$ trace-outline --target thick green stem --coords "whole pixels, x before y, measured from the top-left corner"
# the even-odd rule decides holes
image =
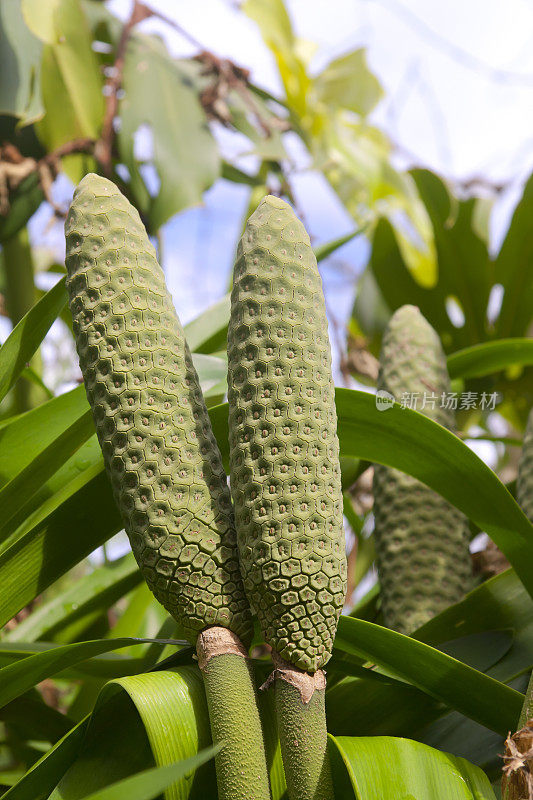
[[[203,676],[209,712],[213,743],[222,743],[222,748],[215,758],[219,800],[267,800],[271,798],[263,732],[259,715],[254,677],[248,655],[238,638],[227,629],[220,627],[213,627],[202,632],[197,639],[197,648],[199,664]]]
[[[304,672],[283,661],[274,653],[274,662],[278,668],[274,672],[276,716],[286,781],[290,800],[333,800],[334,796],[329,758],[325,709],[325,674],[320,670],[312,675]]]

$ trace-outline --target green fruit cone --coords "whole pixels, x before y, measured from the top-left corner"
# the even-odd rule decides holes
[[[249,220],[237,251],[228,338],[228,384],[231,487],[234,499],[241,570],[247,595],[257,615],[266,641],[291,666],[295,674],[313,675],[328,662],[346,591],[346,565],[336,416],[326,315],[320,276],[307,233],[288,204],[275,197],[265,197]],[[281,679],[276,681],[277,713],[290,797],[301,800],[331,796],[331,783],[325,794],[317,782],[328,771],[312,761],[320,751],[326,759],[326,724],[315,728],[318,747],[298,749],[299,756],[286,761],[292,746],[285,726],[287,687],[277,690]],[[308,704],[291,687],[295,712],[305,726]],[[315,776],[307,784],[304,773]]]
[[[162,605],[179,621],[192,643],[207,629],[225,632],[248,645],[252,632],[252,619],[239,571],[232,505],[219,451],[185,337],[152,246],[138,214],[113,183],[96,175],[87,175],[77,187],[66,223],[67,285],[80,364],[109,478],[132,548],[148,586]],[[216,652],[217,671],[223,684],[219,696],[237,680],[249,720],[249,738],[233,768],[254,780],[257,798],[270,798],[264,750],[252,676],[248,670],[235,670],[235,658],[246,664],[247,653],[240,644],[239,655]],[[217,686],[211,679],[206,685],[215,741],[218,728],[216,716],[225,714],[232,725],[242,732],[243,716],[231,706],[214,706],[209,698]],[[236,785],[225,768],[219,783],[220,800],[250,797],[249,793],[232,793]],[[203,666],[210,668],[209,653]]]
[[[516,494],[517,501],[529,519],[533,522],[533,409],[529,415],[523,441],[521,457],[519,465],[517,481]]]
[[[374,496],[375,538],[384,622],[389,627],[408,635],[449,606],[461,600],[473,586],[467,521],[462,514],[439,495],[412,477],[394,469],[376,464],[374,470]],[[383,338],[378,388],[392,394],[398,403],[408,395],[417,397],[417,409],[449,429],[454,429],[454,410],[443,405],[442,394],[451,392],[445,357],[438,336],[416,307],[407,305],[398,309],[392,317]],[[426,406],[422,407],[425,392]]]

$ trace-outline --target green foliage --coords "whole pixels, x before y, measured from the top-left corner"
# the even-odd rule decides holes
[[[339,769],[339,778],[344,779],[336,788],[348,794],[350,786],[358,800],[402,800],[407,797],[439,800],[445,796],[448,800],[495,800],[494,792],[482,771],[463,759],[443,752],[437,752],[417,742],[387,737],[358,738],[336,737],[332,741],[346,768],[346,775]]]
[[[33,30],[38,31],[44,42],[41,75],[41,86],[45,114],[38,124],[38,135],[45,147],[52,150],[76,138],[97,138],[104,115],[103,81],[92,46],[91,32],[79,0],[55,0],[42,4],[26,3],[25,14]],[[83,156],[69,156],[62,165],[73,182],[80,180],[89,166]]]
[[[1,4],[0,15],[0,73],[2,77],[0,84],[0,113],[12,115],[27,125],[42,115],[41,94],[39,85],[41,66],[41,46],[39,40],[25,24],[21,4],[17,2],[9,2]]]
[[[132,176],[132,187],[137,197],[142,198],[144,185],[139,169],[140,165],[134,154],[134,135],[141,125],[149,126],[153,137],[153,162],[161,183],[155,197],[146,196],[146,202],[139,204],[139,209],[150,221],[151,229],[156,230],[177,212],[201,202],[203,193],[220,175],[220,158],[217,147],[208,127],[197,94],[197,88],[188,71],[177,62],[169,59],[165,46],[155,36],[133,39],[128,48],[124,70],[123,90],[125,94],[120,104],[121,126],[118,141],[120,156]],[[167,158],[170,152],[174,153],[172,159]]]
[[[493,471],[464,442],[429,418],[398,406],[378,413],[372,394],[340,388],[335,393],[346,518],[357,537],[358,561],[348,578],[360,601],[341,621],[329,665],[325,700],[334,786],[339,796],[361,800],[404,797],[494,800],[488,781],[498,781],[505,733],[516,728],[533,656],[533,530],[502,479],[533,403],[531,328],[531,179],[527,184],[498,254],[492,255],[487,246],[486,200],[457,196],[441,178],[421,169],[406,175],[391,166],[391,142],[368,118],[383,94],[360,49],[339,55],[317,74],[311,69],[311,49],[297,39],[284,3],[249,0],[245,5],[274,55],[284,95],[276,98],[250,84],[220,85],[220,73],[193,59],[174,59],[160,40],[133,27],[126,51],[108,173],[138,209],[151,235],[176,213],[202,201],[203,192],[221,176],[248,189],[254,205],[272,184],[288,192],[284,130],[296,136],[355,222],[352,233],[315,249],[319,261],[358,234],[371,236],[371,259],[359,281],[350,332],[375,356],[390,315],[405,303],[416,304],[440,336],[455,390],[496,391],[504,396],[496,410],[507,423],[506,435],[492,428],[488,413],[459,412],[459,435],[498,440]],[[205,691],[190,648],[174,644],[184,635],[146,590],[132,555],[115,557],[121,526],[82,386],[50,399],[32,394],[24,407],[14,403],[23,376],[40,383],[39,348],[55,319],[64,313],[66,297],[62,279],[47,294],[29,285],[29,301],[18,315],[6,309],[16,324],[0,350],[0,622],[5,625],[0,644],[0,680],[2,685],[0,783],[8,800],[78,800],[119,796],[216,797],[216,785]],[[0,138],[34,161],[43,158],[77,180],[90,168],[102,172],[103,120],[108,96],[101,91],[117,54],[123,24],[98,0],[5,0],[0,6]],[[361,597],[362,579],[370,580],[375,551],[369,509],[353,485],[372,461],[418,479],[468,517],[472,532],[486,531],[509,559],[512,568],[480,585],[407,637],[384,628],[379,584]],[[229,463],[225,346],[230,306],[229,294],[184,327],[224,463]],[[31,164],[22,182],[7,180],[9,212],[0,214],[0,241],[7,250],[43,201],[47,183]],[[271,692],[259,696],[273,800],[282,800],[286,789]],[[221,121],[240,136],[244,151],[257,157],[257,173],[244,173],[237,158],[226,160],[213,134]],[[19,259],[1,259],[1,293],[19,272]],[[93,140],[71,154],[55,156],[52,150],[81,136]],[[140,156],[133,139],[143,130],[153,146]],[[265,680],[271,666],[262,656],[253,663],[258,679]],[[528,510],[525,483],[521,478],[517,499]],[[464,315],[464,324],[449,315],[451,304]],[[253,645],[264,644],[257,625]],[[498,286],[504,300],[494,311]]]

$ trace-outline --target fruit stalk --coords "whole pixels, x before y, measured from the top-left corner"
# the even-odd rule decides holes
[[[246,592],[277,665],[271,682],[275,682],[277,719],[289,795],[294,800],[325,800],[333,795],[327,755],[327,737],[323,702],[324,666],[329,659],[346,589],[346,571],[338,440],[327,323],[320,276],[307,233],[286,202],[271,196],[265,197],[248,221],[237,251],[228,337],[228,386],[231,484],[234,500],[240,562]]]
[[[246,745],[231,748],[231,758],[227,758],[225,741],[216,759],[220,800],[250,800],[252,785],[255,799],[269,800],[270,794],[263,740],[246,646],[251,640],[252,620],[239,571],[232,506],[219,451],[189,349],[153,249],[138,214],[110,180],[88,174],[77,187],[66,223],[67,251],[67,285],[80,365],[114,496],[137,561],[153,594],[181,625],[192,644],[209,632],[231,632],[233,647],[201,665],[210,704],[213,741],[220,742],[219,716],[226,716],[225,732],[236,738],[247,731]],[[237,687],[243,702],[240,715],[227,699],[234,696]]]

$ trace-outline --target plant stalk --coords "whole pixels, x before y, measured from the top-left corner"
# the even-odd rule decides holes
[[[197,647],[199,665],[203,676],[209,712],[213,744],[222,743],[222,748],[215,758],[219,800],[270,800],[271,796],[265,750],[264,736],[259,715],[253,670],[246,650],[236,635],[226,628],[216,626],[205,630],[198,636]]]
[[[329,757],[325,709],[325,675],[322,669],[313,674],[307,673],[282,660],[274,651],[273,658],[276,669],[273,674],[275,685],[275,702],[278,731],[287,786],[290,800],[333,800],[334,795]]]

